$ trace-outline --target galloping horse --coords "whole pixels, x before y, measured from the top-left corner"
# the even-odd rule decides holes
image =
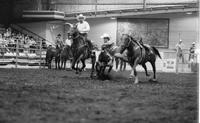
[[[69,37],[73,40],[72,43],[71,48],[73,57],[72,62],[72,69],[76,70],[76,73],[80,72],[85,68],[86,64],[85,65],[85,60],[91,58],[92,68],[92,69],[90,77],[93,77],[94,70],[95,65],[96,57],[92,52],[93,48],[93,44],[91,42],[87,41],[86,41],[85,37],[82,36],[79,32],[76,27],[69,23],[65,23],[65,24],[69,24],[70,25],[70,29],[68,33]],[[82,64],[82,68],[78,68],[78,64],[81,60]],[[76,68],[75,66],[76,64]]]
[[[120,53],[123,53],[126,48],[128,52],[127,51],[128,62],[130,65],[132,69],[131,75],[135,75],[135,80],[134,82],[135,84],[139,82],[137,74],[136,67],[138,64],[142,65],[145,70],[147,76],[148,76],[147,69],[145,64],[146,62],[150,62],[152,66],[154,75],[153,77],[153,81],[156,81],[156,68],[155,64],[156,60],[156,56],[160,57],[161,58],[159,51],[154,47],[148,47],[144,45],[143,48],[140,48],[140,47],[132,37],[126,34],[123,34],[122,36],[122,40],[123,44],[121,45],[121,49]]]

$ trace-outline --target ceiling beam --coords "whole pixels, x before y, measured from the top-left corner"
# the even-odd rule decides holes
[[[146,15],[160,14],[173,13],[189,12],[194,12],[198,11],[198,8],[176,8],[178,9],[173,8],[175,9],[170,9],[166,10],[168,9],[158,10],[154,10],[150,11],[152,10],[146,11],[131,12],[123,13],[119,14],[121,13],[107,14],[101,14],[94,16],[87,16],[87,18],[98,18],[113,17],[120,17],[127,16]],[[77,18],[74,17],[67,17],[63,20],[73,20]]]
[[[114,2],[110,3],[102,3],[98,2],[86,3],[77,3],[69,2],[65,1],[67,2],[51,2],[51,4],[58,5],[143,5],[145,4],[143,3],[144,2],[136,3],[120,3],[122,2],[118,3],[120,2],[112,3]],[[157,3],[149,3],[148,2],[144,3],[147,5],[178,5],[193,4],[198,4],[198,2],[175,2],[161,3],[163,2]]]

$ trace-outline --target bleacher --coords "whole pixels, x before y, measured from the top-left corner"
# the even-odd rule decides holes
[[[29,34],[32,32],[27,33],[23,33],[15,28],[9,27],[10,28],[6,28],[2,25],[0,25],[0,67],[3,66],[3,67],[8,66],[8,67],[12,66],[16,67],[23,66],[40,66],[44,64],[45,63],[44,58],[45,60],[46,49],[47,47],[46,40],[40,37],[36,39],[37,35],[33,35]]]

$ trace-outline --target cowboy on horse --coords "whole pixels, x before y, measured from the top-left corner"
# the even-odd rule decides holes
[[[95,62],[96,57],[92,51],[94,47],[91,41],[87,39],[87,35],[90,30],[90,26],[89,26],[88,22],[85,21],[86,17],[81,14],[78,16],[77,17],[78,23],[74,25],[69,23],[64,23],[70,25],[70,28],[68,34],[69,37],[72,41],[71,47],[73,59],[72,60],[72,69],[76,70],[76,73],[78,73],[82,71],[86,67],[85,60],[89,58],[91,58],[92,67],[91,76],[92,77],[93,75]],[[80,69],[78,63],[80,62],[82,63],[82,67]]]
[[[64,47],[64,43],[61,37],[61,34],[58,34],[56,38],[56,43],[55,41],[56,47],[63,48]]]
[[[90,30],[90,26],[88,22],[87,23],[86,18],[87,17],[83,16],[83,14],[79,14],[77,17],[78,24],[77,22],[76,27],[80,34],[84,39],[86,43],[92,43],[90,42],[92,41],[88,40],[87,35],[88,37],[88,33]]]

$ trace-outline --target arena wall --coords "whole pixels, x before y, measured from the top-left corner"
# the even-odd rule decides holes
[[[186,49],[188,49],[190,46],[192,42],[197,41],[198,31],[198,18],[197,14],[194,14],[188,15],[184,13],[182,14],[178,13],[176,14],[154,15],[150,17],[153,18],[169,18],[169,47],[166,49],[160,49],[163,50],[173,49],[175,48],[175,44],[179,41],[180,37],[182,39]],[[100,37],[103,33],[107,33],[111,35],[112,39],[111,40],[115,42],[116,41],[117,23],[117,19],[103,18],[99,18],[97,19],[90,19],[86,20],[90,23],[91,27],[91,30],[89,34],[89,38],[93,41],[97,43],[96,44],[100,46],[103,42],[101,38]],[[68,29],[63,27],[65,26],[62,26],[61,22],[35,22],[33,23],[26,23],[20,24],[20,25],[49,40],[53,42],[55,39],[56,35],[60,33],[63,37],[65,40],[65,35]],[[140,17],[140,16],[136,18],[151,18],[148,16],[143,17],[145,16]],[[74,21],[70,21],[68,22],[74,23],[78,22],[75,20]]]

